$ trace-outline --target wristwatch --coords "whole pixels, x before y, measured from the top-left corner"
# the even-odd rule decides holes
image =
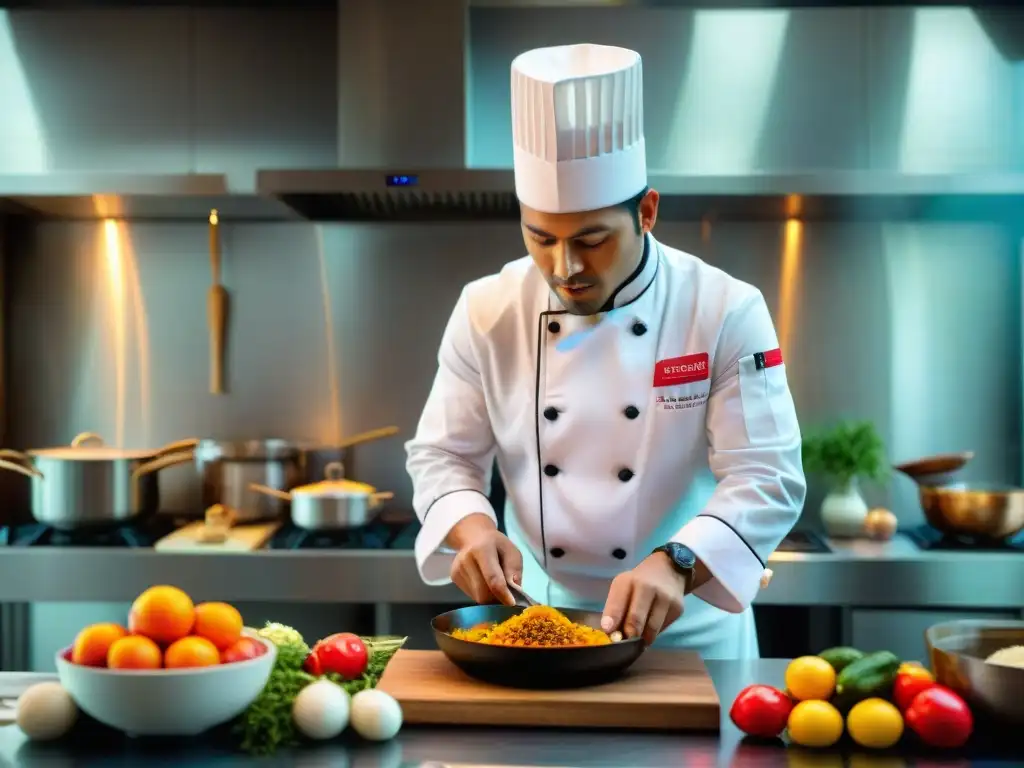
[[[684,577],[685,593],[688,593],[693,581],[696,562],[696,554],[686,546],[676,542],[670,542],[654,549],[652,554],[660,552],[665,553],[676,571]]]

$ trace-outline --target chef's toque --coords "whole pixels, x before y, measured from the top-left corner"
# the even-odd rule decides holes
[[[515,57],[511,67],[511,97],[516,195],[524,205],[544,213],[567,213],[595,210],[623,203],[643,191],[647,184],[643,115],[642,69],[640,54],[624,48],[590,44],[538,48]]]

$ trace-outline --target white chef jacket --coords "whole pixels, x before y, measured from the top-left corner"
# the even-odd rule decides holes
[[[446,329],[439,350],[439,367],[414,438],[406,444],[416,512],[422,524],[414,549],[423,582],[435,585],[450,583],[451,553],[439,550],[452,527],[469,514],[483,513],[497,520],[486,496],[495,457],[507,492],[506,531],[524,556],[523,589],[551,605],[601,610],[614,576],[637,565],[657,547],[671,540],[689,546],[713,577],[685,599],[684,616],[664,632],[656,645],[691,646],[708,658],[757,657],[758,649],[750,604],[759,589],[767,558],[797,521],[805,496],[800,431],[773,323],[760,291],[693,256],[664,246],[648,234],[642,264],[614,297],[611,310],[596,316],[572,315],[562,306],[528,256],[464,287]]]

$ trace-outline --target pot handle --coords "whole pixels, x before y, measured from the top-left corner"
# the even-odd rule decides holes
[[[380,504],[380,502],[393,499],[395,494],[392,492],[376,492],[371,495],[371,504],[375,506]]]
[[[4,459],[0,459],[0,470],[6,470],[13,471],[31,478],[36,477],[43,480],[43,473],[33,466],[28,466],[12,461]]]
[[[31,457],[25,453],[11,449],[0,449],[0,459],[18,462],[31,465],[32,461]]]
[[[276,498],[281,500],[290,502],[292,498],[290,493],[278,490],[262,484],[254,483],[250,483],[248,487],[251,491]]]
[[[100,446],[105,445],[105,442],[99,434],[92,432],[82,432],[75,436],[70,443],[71,447],[79,447],[91,443]]]
[[[155,456],[160,457],[174,453],[189,451],[194,451],[199,444],[199,440],[195,438],[189,438],[176,441],[165,445],[158,449]]]
[[[139,490],[141,478],[159,470],[194,461],[194,452],[182,452],[160,456],[142,464],[135,469],[131,477],[131,490],[134,507],[138,508],[140,504]]]

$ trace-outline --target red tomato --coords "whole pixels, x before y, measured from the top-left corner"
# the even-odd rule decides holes
[[[319,673],[309,672],[313,674],[335,673],[347,680],[354,679],[362,675],[367,668],[369,652],[360,637],[351,633],[338,633],[323,639],[316,643],[310,654],[316,661],[307,660],[307,665],[320,669]]]
[[[935,681],[929,672],[922,668],[913,669],[908,668],[897,675],[893,688],[893,699],[900,711],[905,712],[919,693],[936,685]]]
[[[233,644],[221,652],[221,662],[226,664],[243,661],[261,656],[267,651],[263,644],[252,638],[248,637],[242,637]]]
[[[304,671],[311,675],[319,677],[324,673],[319,658],[315,653],[311,651],[307,657],[303,665]]]
[[[794,702],[783,692],[770,686],[762,685],[751,685],[741,691],[734,701],[730,710],[730,718],[737,727],[747,735],[764,738],[775,738],[784,730]]]
[[[920,693],[914,698],[904,715],[906,724],[926,745],[944,748],[955,748],[965,745],[973,730],[973,717],[969,707],[960,696],[945,686],[933,685]]]

